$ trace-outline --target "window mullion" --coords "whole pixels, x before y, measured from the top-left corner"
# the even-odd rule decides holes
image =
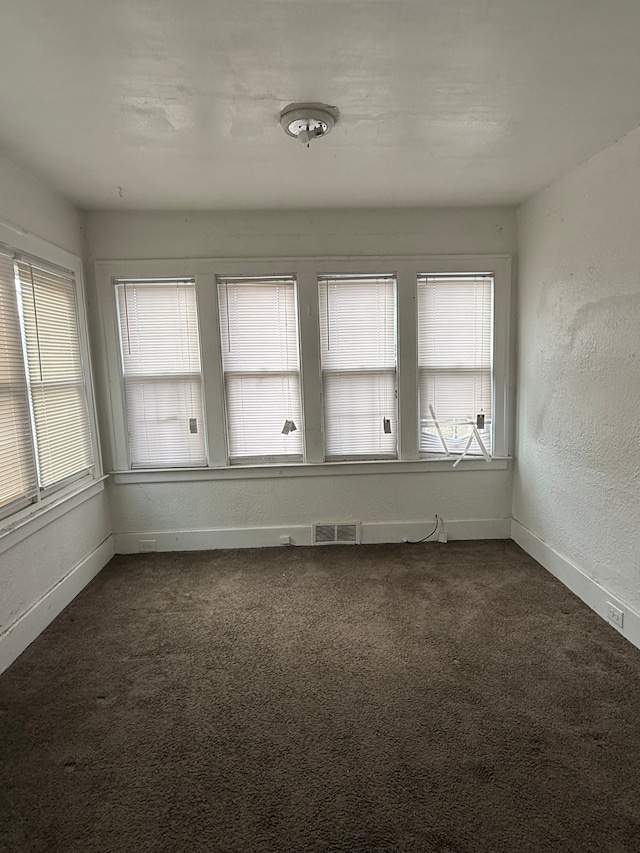
[[[318,290],[316,269],[308,264],[301,266],[298,275],[298,287],[301,364],[301,385],[304,431],[304,460],[309,463],[320,463],[324,461],[324,448],[322,426],[322,383],[319,359],[320,345],[318,319]]]
[[[228,464],[224,403],[224,388],[220,348],[220,332],[218,318],[218,304],[216,296],[216,276],[212,273],[196,275],[196,289],[199,309],[198,318],[200,329],[200,342],[202,358],[202,377],[204,397],[203,406],[205,413],[208,458],[210,466],[219,467]]]
[[[417,270],[404,268],[399,271],[397,285],[398,325],[397,344],[398,352],[397,356],[398,372],[397,382],[398,396],[398,420],[399,454],[402,459],[414,460],[419,458],[418,435],[416,428],[419,419],[418,400],[418,357],[417,342],[418,338],[417,311]]]

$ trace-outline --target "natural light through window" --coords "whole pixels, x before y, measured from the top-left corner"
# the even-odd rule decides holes
[[[319,307],[325,450],[326,458],[394,458],[397,454],[396,346],[396,282],[394,276],[327,276],[319,279]]]
[[[155,280],[131,280],[116,281],[122,369],[123,373],[130,462],[132,468],[194,467],[207,465],[204,424],[200,350],[195,283],[189,279]]]
[[[441,454],[447,450],[459,454],[467,448],[470,455],[479,455],[482,451],[478,437],[489,454],[492,448],[492,372],[493,276],[481,274],[451,274],[447,275],[423,275],[418,278],[418,331],[420,423],[419,448],[421,452]]]
[[[229,458],[233,462],[302,461],[303,433],[295,279],[286,277],[264,277],[260,278],[220,278],[218,284],[219,313]]]

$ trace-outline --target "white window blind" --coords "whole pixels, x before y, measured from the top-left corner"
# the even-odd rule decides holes
[[[491,452],[493,306],[493,276],[461,274],[457,275],[427,275],[418,277],[418,339],[420,424],[419,447],[422,452],[444,453],[429,407],[433,408],[449,449],[455,453],[463,450],[472,431],[471,421],[476,422],[478,415],[484,416],[484,427],[478,430],[485,447]],[[481,449],[474,440],[468,453],[479,454]]]
[[[393,276],[328,276],[319,278],[319,308],[325,453],[327,459],[351,457],[370,458],[395,458],[397,453],[396,344],[396,282]]]
[[[165,280],[117,280],[116,287],[130,459],[131,468],[195,467],[207,465],[203,411],[201,364],[195,283],[193,279]]]
[[[219,311],[224,378],[229,458],[232,463],[269,460],[298,461],[302,459],[302,422],[297,314],[296,310],[295,279],[288,277],[266,278],[221,278],[218,282]]]
[[[17,508],[17,502],[33,500],[38,490],[29,408],[28,392],[26,379],[12,256],[0,251],[0,511]]]
[[[71,275],[55,272],[24,260],[19,260],[14,264],[18,279],[26,355],[27,375],[35,436],[38,472],[41,489],[46,489],[92,468],[94,464],[92,440],[80,346],[74,279]]]

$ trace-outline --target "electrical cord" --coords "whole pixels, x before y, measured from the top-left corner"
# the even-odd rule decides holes
[[[404,543],[409,544],[419,544],[427,540],[437,532],[439,525],[439,518],[437,514],[435,516],[436,523],[434,529],[426,536],[419,540],[411,541],[412,540],[403,539]]]

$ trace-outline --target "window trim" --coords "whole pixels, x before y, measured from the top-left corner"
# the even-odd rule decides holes
[[[74,291],[78,323],[78,331],[83,383],[87,404],[93,460],[92,466],[44,489],[39,488],[33,500],[25,499],[9,504],[0,511],[0,538],[18,526],[27,525],[52,509],[103,479],[103,475],[94,389],[92,364],[89,344],[85,286],[81,258],[40,238],[0,221],[0,248],[10,254],[18,255],[21,259],[72,275],[74,279]]]
[[[397,274],[392,273],[379,272],[378,273],[346,274],[342,272],[319,273],[317,277],[318,283],[318,299],[323,282],[328,285],[332,280],[337,282],[362,279],[366,280],[387,279],[393,282],[393,307],[395,323],[394,336],[395,362],[393,369],[393,373],[395,397],[395,417],[396,421],[395,438],[395,451],[378,453],[368,452],[360,454],[332,454],[327,452],[326,444],[323,443],[324,462],[330,463],[356,461],[373,461],[377,460],[386,461],[399,459],[401,455],[399,426],[400,422],[399,405],[399,370],[398,347],[399,325],[398,315],[399,299]],[[363,374],[367,373],[374,375],[384,372],[391,373],[391,368],[382,369],[374,368],[351,369],[327,368],[322,368],[322,349],[319,353],[322,388],[322,424],[323,434],[326,427],[326,411],[324,407],[324,379],[325,375],[344,373]],[[322,339],[322,331],[319,338]]]
[[[491,317],[494,322],[490,330],[491,338],[491,366],[489,372],[490,376],[492,411],[496,396],[496,390],[494,386],[494,367],[495,363],[494,342],[496,288],[494,272],[477,270],[470,276],[481,278],[491,278]],[[420,402],[420,393],[421,371],[429,368],[421,367],[419,361],[419,351],[420,345],[418,328],[417,338],[418,350],[418,439],[419,454],[421,458],[437,458],[443,455],[442,450],[436,451],[425,451],[420,449],[420,425],[421,421]],[[421,282],[427,283],[430,278],[435,279],[439,277],[446,280],[447,274],[427,272],[419,274],[417,282],[416,317],[419,327],[420,315],[420,307],[419,290]],[[486,448],[490,456],[494,456],[494,443],[495,435],[493,417],[490,421],[491,448]],[[481,448],[474,442],[468,452],[468,456],[483,456]],[[451,369],[451,373],[459,374],[464,372],[477,374],[478,369],[470,367]],[[449,276],[454,279],[459,275],[461,278],[470,273],[458,270]],[[458,455],[457,450],[454,455]]]
[[[228,464],[218,308],[216,286],[217,278],[283,275],[295,277],[297,284],[301,382],[304,430],[304,462],[255,466],[278,477],[279,469],[302,468],[312,474],[322,467],[335,472],[343,465],[389,466],[387,459],[370,462],[330,462],[324,460],[318,303],[318,276],[329,274],[378,274],[382,270],[397,277],[398,458],[393,463],[419,462],[424,470],[451,470],[451,462],[421,456],[418,451],[418,424],[417,277],[423,273],[488,272],[494,274],[494,333],[493,337],[494,427],[493,457],[498,462],[509,457],[511,404],[510,387],[511,355],[511,255],[505,254],[448,255],[421,255],[268,257],[247,259],[229,258],[96,261],[95,268],[103,336],[106,382],[109,390],[107,420],[110,438],[105,450],[108,468],[123,477],[128,469],[126,433],[117,348],[116,306],[112,279],[117,278],[151,278],[194,277],[196,282],[209,458],[209,467],[194,470],[194,479],[217,479],[223,469],[246,470],[245,466]],[[484,461],[464,460],[452,473],[497,467]],[[182,475],[171,468],[166,479]]]
[[[215,297],[217,331],[219,338],[218,352],[220,359],[220,369],[222,380],[222,396],[221,405],[224,415],[224,430],[227,464],[231,466],[270,464],[299,464],[304,462],[305,456],[304,440],[305,430],[304,406],[302,390],[301,330],[299,312],[299,293],[297,276],[288,274],[272,274],[255,276],[224,276],[215,274]],[[220,303],[220,288],[222,284],[249,283],[260,280],[276,284],[283,283],[292,284],[298,356],[298,371],[265,371],[265,375],[278,376],[284,375],[297,376],[300,390],[300,423],[297,428],[302,430],[302,454],[268,454],[239,456],[231,457],[230,448],[228,398],[227,391],[227,378],[233,375],[238,376],[259,375],[248,371],[225,370],[222,343],[222,326],[219,315]]]
[[[384,459],[313,463],[294,463],[231,465],[216,468],[178,469],[140,469],[110,472],[115,484],[134,484],[176,482],[216,482],[228,480],[254,480],[275,478],[284,479],[330,476],[353,476],[374,474],[408,474],[443,473],[453,471],[451,459],[443,456],[439,458],[414,460]],[[463,459],[456,471],[495,471],[510,469],[512,457],[493,458],[488,465],[483,458],[467,456]]]
[[[93,479],[86,479],[81,482],[76,481],[72,488],[68,488],[64,492],[55,492],[44,498],[40,504],[32,504],[18,511],[12,516],[3,518],[0,522],[0,555],[36,532],[105,490],[107,476],[103,474]]]
[[[197,290],[194,277],[180,276],[161,278],[157,277],[130,279],[112,279],[113,294],[116,322],[119,374],[119,379],[121,387],[121,399],[125,430],[125,440],[128,468],[135,470],[146,470],[140,466],[134,465],[131,449],[127,414],[126,397],[126,386],[124,356],[124,341],[122,337],[121,321],[118,304],[118,286],[128,284],[163,284],[169,286],[176,284],[193,284],[195,297],[200,351],[200,371],[192,375],[199,378],[202,403],[202,421],[204,432],[204,453],[206,461],[204,465],[194,465],[189,467],[198,468],[208,467],[210,463],[208,444],[207,414],[202,360],[203,352],[200,319],[200,308]],[[147,378],[153,381],[166,381],[170,382],[178,378],[186,379],[191,374],[162,374],[158,373],[150,375],[131,373],[128,378],[134,380]],[[154,470],[163,470],[181,466],[166,465]]]
[[[25,374],[27,383],[32,441],[34,452],[38,485],[34,503],[38,504],[49,495],[77,482],[82,482],[95,474],[96,446],[92,432],[89,390],[92,382],[88,379],[85,359],[82,348],[79,288],[74,270],[62,268],[43,259],[19,251],[14,258],[14,266],[18,287],[18,295]],[[22,271],[32,280],[34,307],[37,300],[37,290],[33,283],[33,274],[35,270],[45,275],[52,274],[63,282],[63,286],[70,285],[78,336],[78,353],[80,365],[80,375],[72,381],[45,380],[41,377],[39,382],[30,375],[26,303],[30,303],[32,299],[25,299],[23,291],[25,280],[20,269],[21,264],[29,268]],[[45,485],[43,446],[47,443],[39,438],[39,423],[34,396],[34,389],[39,390],[41,397],[46,397],[53,389],[75,389],[76,394],[83,398],[87,409],[87,424],[91,458],[83,468],[76,470]],[[34,324],[36,333],[38,354],[40,351],[37,311],[34,310]]]

